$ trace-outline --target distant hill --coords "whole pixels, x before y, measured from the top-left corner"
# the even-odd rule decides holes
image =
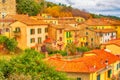
[[[91,14],[82,10],[77,9],[70,7],[72,6],[67,6],[64,4],[60,4],[62,3],[57,4],[50,2],[46,2],[47,6],[47,8],[50,8],[55,6],[59,6],[60,7],[60,11],[63,12],[67,12],[68,14],[68,12],[72,14],[72,16],[80,16],[85,18],[86,19],[90,18],[91,16],[92,18]],[[54,15],[53,14],[53,16],[54,16]]]
[[[70,7],[72,6],[68,6],[66,5],[61,3],[57,4],[52,2],[50,2],[43,0],[16,0],[17,4],[17,13],[20,14],[27,14],[31,16],[34,16],[41,13],[46,13],[50,14],[54,17],[70,17],[74,16],[72,17],[78,16],[82,17],[86,19],[92,18],[90,17],[97,18],[106,17],[120,20],[120,19],[119,17],[111,16],[98,15],[89,13],[84,10],[81,10]]]
[[[113,16],[109,15],[105,16],[107,15],[103,15],[99,14],[100,15],[95,14],[91,14],[93,18],[102,18],[102,17],[115,19],[120,20],[120,17]]]

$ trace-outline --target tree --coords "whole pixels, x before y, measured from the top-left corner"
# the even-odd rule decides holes
[[[26,50],[25,50],[23,54],[14,58],[13,57],[10,61],[0,60],[0,71],[2,76],[2,74],[5,75],[1,77],[5,78],[4,77],[7,79],[8,77],[8,80],[12,78],[12,79],[17,80],[27,80],[25,79],[30,80],[68,80],[68,79],[64,73],[58,72],[54,70],[56,69],[52,68],[45,63],[42,59],[44,58],[43,54],[41,54],[33,50],[28,49]]]
[[[7,39],[7,37],[5,36],[0,36],[0,44],[3,44]]]
[[[37,15],[40,11],[40,5],[38,3],[33,0],[19,0],[21,1],[17,0],[18,4],[17,2],[17,12],[20,14],[27,14],[31,16]]]
[[[86,47],[77,47],[77,51],[80,52],[85,52],[90,51],[90,49]]]
[[[68,55],[72,55],[76,54],[77,50],[76,48],[77,48],[75,44],[73,43],[68,43],[66,46],[65,50],[68,52]]]
[[[5,43],[5,47],[10,51],[13,52],[17,46],[17,41],[14,39],[7,39]]]

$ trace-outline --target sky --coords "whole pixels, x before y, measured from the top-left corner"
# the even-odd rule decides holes
[[[85,11],[97,14],[109,15],[116,16],[120,17],[120,0],[46,0],[48,1],[56,3],[62,3],[67,5],[71,5],[72,7],[77,8],[81,10],[87,10]]]

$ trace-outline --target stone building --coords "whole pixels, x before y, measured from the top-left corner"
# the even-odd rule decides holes
[[[3,18],[9,14],[11,15],[12,13],[12,15],[16,14],[16,0],[0,0],[0,18]]]
[[[10,29],[9,24],[11,24],[14,20],[10,18],[9,14],[10,15],[15,15],[16,13],[16,0],[0,0],[0,36],[1,34],[9,37]]]

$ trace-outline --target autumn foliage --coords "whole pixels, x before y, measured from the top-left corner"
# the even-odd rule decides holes
[[[53,7],[49,7],[44,10],[45,13],[49,13],[51,15],[55,17],[72,17],[72,13],[70,12],[63,11],[62,12],[63,8],[62,6],[51,6]]]

